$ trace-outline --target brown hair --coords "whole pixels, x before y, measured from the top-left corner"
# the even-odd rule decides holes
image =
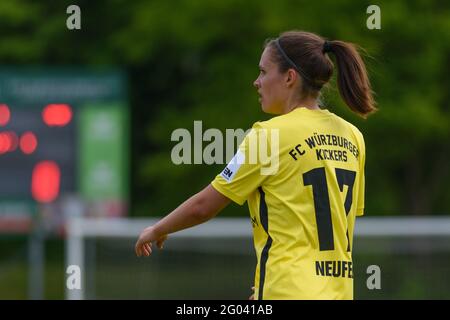
[[[334,54],[338,69],[337,79],[340,95],[351,110],[364,118],[377,110],[375,106],[370,83],[364,63],[357,49],[356,45],[337,40],[331,41],[327,41],[321,37],[312,33],[300,31],[289,31],[281,34],[278,39],[270,39],[265,42],[265,47],[270,47],[272,59],[278,64],[280,72],[285,72],[289,69],[294,67],[299,73],[302,79],[302,86],[301,91],[303,95],[317,97],[322,86],[328,82],[332,75],[334,67],[333,63],[328,55],[330,53]]]

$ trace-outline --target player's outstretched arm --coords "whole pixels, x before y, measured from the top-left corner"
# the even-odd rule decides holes
[[[216,215],[230,203],[230,199],[216,191],[211,185],[207,185],[203,190],[191,197],[174,210],[169,214],[154,225],[148,227],[142,231],[135,245],[135,251],[137,256],[149,256],[152,252],[152,248],[153,242],[156,242],[157,247],[161,249],[168,234],[176,232],[202,223],[211,219]]]

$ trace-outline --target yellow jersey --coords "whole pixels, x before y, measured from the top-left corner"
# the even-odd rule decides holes
[[[353,125],[327,110],[312,110],[301,107],[266,121],[255,123],[240,145],[234,157],[225,168],[211,183],[216,190],[238,204],[248,203],[253,229],[254,242],[257,258],[255,277],[255,299],[353,299],[352,241],[356,216],[363,215],[364,201],[364,182],[365,144],[361,132]]]

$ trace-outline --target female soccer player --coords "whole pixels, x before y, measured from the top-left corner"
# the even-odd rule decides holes
[[[356,127],[326,109],[321,109],[318,101],[321,88],[330,80],[334,68],[330,56],[334,55],[337,65],[337,80],[340,94],[350,109],[364,118],[376,110],[365,66],[354,45],[340,41],[327,41],[311,32],[291,31],[266,42],[259,64],[260,74],[254,83],[264,112],[277,115],[268,121],[256,122],[240,146],[234,158],[220,174],[204,189],[190,198],[163,219],[142,231],[134,249],[139,256],[151,254],[153,241],[160,249],[168,234],[205,222],[212,218],[232,201],[241,205],[247,201],[252,221],[257,262],[254,286],[254,299],[353,299],[352,243],[355,217],[363,214],[364,202],[364,178],[365,146],[362,134]],[[271,153],[263,160],[255,156],[255,144],[262,150],[261,145],[267,145]]]

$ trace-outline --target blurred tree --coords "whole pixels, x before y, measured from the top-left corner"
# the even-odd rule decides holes
[[[366,174],[367,178],[366,211],[368,215],[391,214],[445,214],[450,212],[449,164],[450,126],[449,102],[450,38],[450,9],[447,1],[378,1],[381,11],[381,30],[367,30],[366,25],[366,8],[372,3],[351,0],[310,2],[289,0],[271,1],[252,0],[208,1],[204,0],[148,1],[101,0],[97,1],[46,1],[17,0],[0,2],[0,59],[4,65],[89,65],[97,67],[122,66],[128,71],[132,119],[132,209],[134,215],[163,215],[211,181],[224,165],[175,165],[170,161],[171,149],[177,143],[170,140],[171,132],[177,128],[186,128],[193,132],[193,120],[203,120],[203,128],[248,128],[256,121],[268,119],[260,110],[252,83],[257,76],[259,59],[264,38],[277,36],[280,32],[291,29],[312,31],[328,38],[354,42],[365,48],[370,55],[366,59],[380,111],[365,122],[348,111],[339,97],[335,82],[324,93],[325,104],[334,112],[357,125],[366,137],[367,153]],[[82,30],[72,32],[66,28],[66,7],[74,3],[80,5],[82,16]],[[224,214],[246,214],[247,210],[232,206]]]

